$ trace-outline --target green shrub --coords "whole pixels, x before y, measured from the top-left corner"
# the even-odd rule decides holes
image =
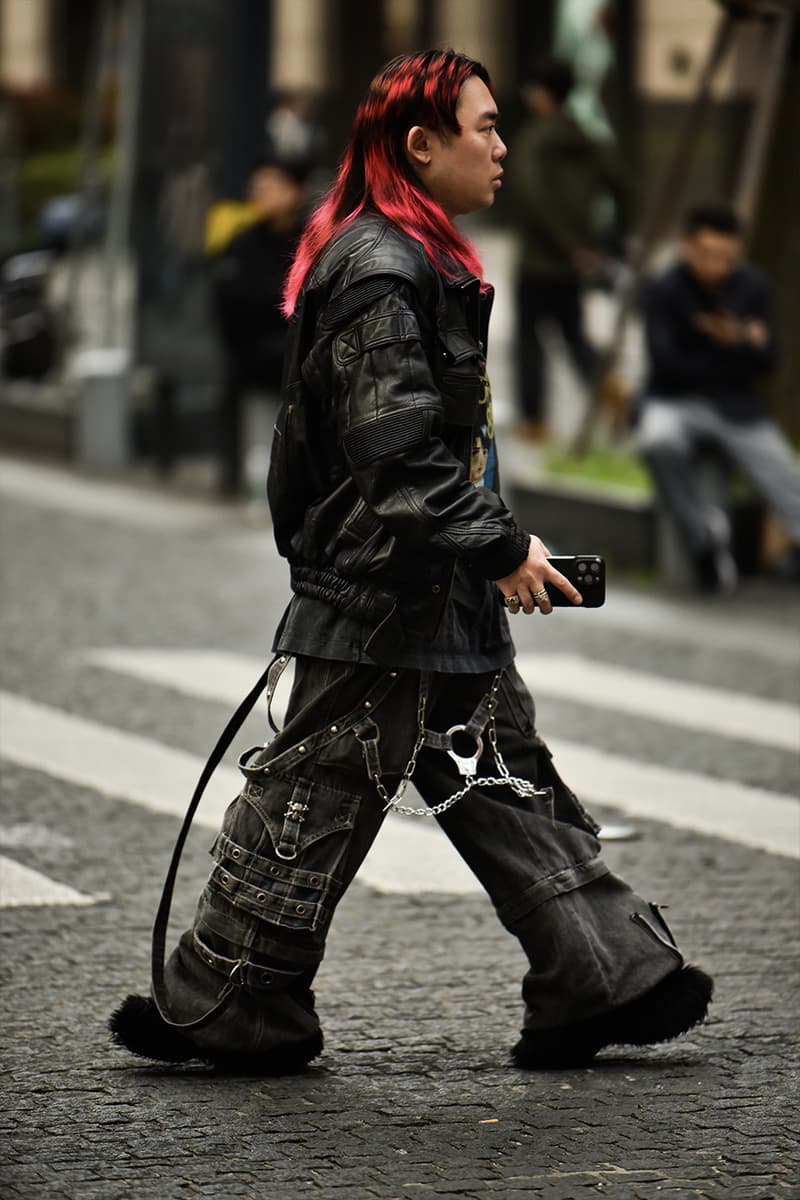
[[[622,450],[604,448],[592,450],[582,457],[577,457],[563,450],[554,450],[547,453],[544,462],[545,472],[556,476],[571,477],[587,482],[625,487],[647,494],[652,494],[652,484],[647,470],[633,454]]]

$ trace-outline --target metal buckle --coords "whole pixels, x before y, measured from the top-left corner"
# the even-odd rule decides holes
[[[484,746],[482,737],[478,735],[469,735],[475,738],[475,753],[470,756],[459,755],[456,750],[452,748],[446,751],[449,757],[454,761],[461,776],[469,778],[476,774],[478,762],[483,753]],[[446,732],[451,739],[454,733],[466,733],[466,725],[458,724],[449,728]]]

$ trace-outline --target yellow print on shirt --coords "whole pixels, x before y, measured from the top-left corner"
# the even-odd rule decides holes
[[[481,376],[481,381],[483,388],[483,392],[479,404],[486,409],[485,422],[486,432],[491,442],[495,436],[493,416],[493,408],[491,387],[488,375],[484,372]]]

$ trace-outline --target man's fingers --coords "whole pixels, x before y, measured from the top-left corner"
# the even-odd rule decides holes
[[[553,569],[552,573],[548,579],[548,583],[558,588],[570,601],[573,605],[580,605],[583,601],[582,595],[566,577]]]

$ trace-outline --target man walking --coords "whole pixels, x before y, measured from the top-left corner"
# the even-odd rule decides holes
[[[355,875],[388,810],[433,815],[491,895],[501,921],[519,940],[530,964],[523,980],[524,1028],[512,1056],[521,1068],[586,1064],[605,1044],[648,1044],[674,1037],[704,1019],[713,984],[703,972],[687,965],[660,913],[609,871],[600,854],[596,824],[558,775],[535,727],[534,705],[514,666],[506,612],[552,614],[546,583],[579,604],[579,593],[551,564],[543,542],[519,528],[500,496],[490,392],[484,366],[491,288],[481,281],[480,263],[452,219],[492,204],[506,157],[487,73],[480,64],[450,50],[396,58],[375,78],[358,112],[337,180],[302,237],[288,281],[285,304],[292,321],[268,490],[278,548],[290,563],[293,598],[276,634],[273,679],[294,655],[295,677],[284,728],[269,745],[243,755],[244,788],[229,809],[214,848],[216,862],[192,924],[167,962],[163,996],[129,997],[111,1020],[116,1041],[142,1056],[170,1061],[200,1058],[219,1069],[273,1074],[299,1069],[321,1052],[322,1036],[311,989],[335,907]],[[416,811],[401,800],[411,778],[428,806]]]
[[[582,307],[582,289],[587,279],[601,271],[605,260],[599,236],[598,205],[612,196],[618,208],[623,201],[628,187],[611,148],[590,138],[564,107],[576,82],[571,64],[564,59],[546,59],[537,64],[526,80],[524,96],[529,115],[512,146],[509,178],[516,222],[521,238],[519,267],[516,284],[516,327],[518,406],[522,420],[518,432],[529,441],[541,441],[547,436],[543,327],[557,328],[575,369],[587,387],[594,386],[599,358],[585,331]]]

